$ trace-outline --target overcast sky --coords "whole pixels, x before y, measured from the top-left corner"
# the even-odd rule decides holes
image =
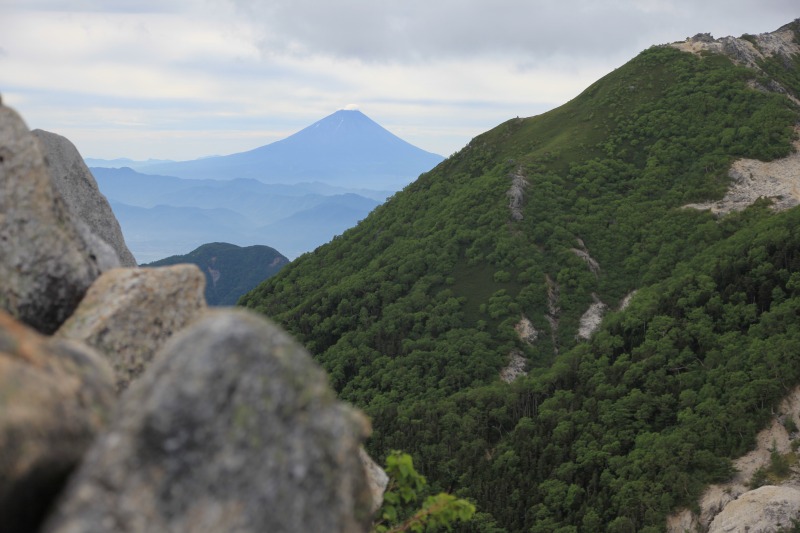
[[[30,127],[46,129],[70,137],[85,157],[185,159],[244,151],[284,138],[334,111],[352,104],[394,133],[421,148],[447,156],[465,145],[471,138],[512,117],[535,115],[567,102],[596,80],[652,45],[673,42],[704,31],[717,37],[772,31],[800,16],[798,0],[134,0],[0,0],[0,96],[20,113]]]

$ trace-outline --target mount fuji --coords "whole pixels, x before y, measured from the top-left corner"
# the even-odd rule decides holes
[[[442,156],[422,150],[396,136],[358,110],[339,110],[284,139],[246,152],[187,161],[148,165],[139,172],[197,179],[221,179],[252,178],[267,183],[295,184],[309,182],[321,182],[336,186],[386,190],[399,190],[443,160]]]

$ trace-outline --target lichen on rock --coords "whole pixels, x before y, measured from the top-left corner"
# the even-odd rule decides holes
[[[38,143],[17,113],[7,107],[0,106],[0,236],[0,307],[40,332],[49,334],[56,330],[73,311],[94,279],[100,274],[104,266],[92,250],[92,246],[70,213],[64,201],[52,183]]]
[[[81,533],[114,530],[130,532],[297,532],[301,531],[366,532],[370,524],[372,499],[359,457],[359,447],[369,431],[368,421],[360,412],[336,399],[323,371],[313,362],[309,354],[286,333],[262,317],[242,310],[210,311],[167,342],[144,375],[123,394],[111,428],[98,439],[62,497],[61,502],[43,531],[47,533]]]
[[[59,337],[79,340],[103,353],[113,367],[118,390],[123,390],[142,373],[156,353],[170,337],[192,322],[206,307],[204,295],[205,277],[196,265],[181,264],[169,267],[114,269],[104,273],[92,284],[83,300],[73,314],[55,334]]]
[[[43,337],[0,310],[0,529],[5,533],[24,533],[35,531],[52,501],[62,488],[66,478],[79,463],[98,433],[109,421],[115,398],[111,369],[101,356],[89,348],[73,341]]]

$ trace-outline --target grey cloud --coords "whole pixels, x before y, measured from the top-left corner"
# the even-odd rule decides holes
[[[132,13],[152,13],[179,12],[192,7],[190,0],[115,0],[110,2],[106,0],[78,0],[69,2],[62,0],[4,0],[3,8],[16,11],[51,11],[80,13],[81,12]]]
[[[662,0],[564,0],[559,2],[522,0],[392,0],[382,1],[342,0],[336,2],[328,0],[231,0],[252,21],[256,22],[261,33],[260,46],[266,54],[323,55],[356,59],[368,62],[407,62],[510,54],[534,59],[555,55],[577,55],[590,58],[682,39],[686,31],[695,33],[723,29],[726,21],[752,20],[753,24],[772,23],[774,27],[741,29],[753,32],[770,31],[791,20],[795,0],[763,0],[757,4],[749,0],[666,1]]]

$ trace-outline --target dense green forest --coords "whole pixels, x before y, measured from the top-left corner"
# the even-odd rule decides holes
[[[799,59],[765,62],[762,73],[736,65],[720,54],[691,55],[669,47],[653,47],[589,87],[574,100],[541,116],[511,120],[482,135],[375,210],[355,228],[296,261],[243,298],[240,303],[272,317],[300,339],[327,371],[338,393],[370,414],[375,428],[367,449],[380,460],[396,448],[410,453],[435,490],[446,490],[476,502],[477,517],[461,530],[477,532],[526,531],[661,531],[666,514],[678,506],[692,506],[704,485],[731,476],[730,458],[749,449],[776,404],[800,378],[800,210],[774,213],[765,199],[744,211],[718,219],[709,213],[681,207],[688,203],[721,198],[727,188],[730,163],[741,157],[769,160],[789,155],[800,110],[785,95],[753,89],[775,80],[800,96]],[[612,309],[589,342],[576,337],[582,314],[598,299]],[[509,384],[498,378],[512,351],[525,355],[529,374]],[[539,333],[534,343],[521,340],[514,327],[524,315]],[[618,305],[636,290],[624,312]]]

